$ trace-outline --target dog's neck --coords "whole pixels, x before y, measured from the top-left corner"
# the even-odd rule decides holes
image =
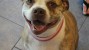
[[[64,17],[63,17],[58,24],[58,25],[53,28],[49,29],[40,35],[36,35],[32,33],[32,35],[36,40],[43,41],[48,41],[52,39],[60,32],[62,27],[63,27],[64,21]]]

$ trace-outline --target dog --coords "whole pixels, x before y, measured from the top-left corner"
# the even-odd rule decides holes
[[[73,15],[69,10],[69,4],[68,0],[22,0],[23,4],[22,9],[22,15],[24,16],[25,20],[26,20],[24,29],[22,33],[22,38],[24,45],[27,50],[76,50],[78,43],[78,32],[77,23]]]

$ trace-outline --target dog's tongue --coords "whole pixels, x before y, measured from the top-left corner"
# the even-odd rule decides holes
[[[37,30],[35,31],[40,31],[44,30],[46,26],[45,25],[41,25],[39,26],[35,26],[33,27]]]

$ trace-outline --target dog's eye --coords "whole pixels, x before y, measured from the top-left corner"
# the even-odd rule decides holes
[[[49,8],[56,8],[58,5],[57,4],[53,2],[49,2],[48,5],[49,6],[51,7]]]
[[[34,0],[27,0],[28,5],[29,4],[33,4],[34,2]]]
[[[32,0],[28,0],[29,3],[32,3],[34,1]]]

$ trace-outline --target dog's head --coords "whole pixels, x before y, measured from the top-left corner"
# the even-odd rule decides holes
[[[49,28],[53,26],[57,23],[61,21],[60,20],[62,16],[59,14],[61,13],[67,10],[68,10],[69,6],[68,0],[21,0],[23,1],[23,5],[22,12],[27,21],[33,32],[39,34],[43,32]]]

